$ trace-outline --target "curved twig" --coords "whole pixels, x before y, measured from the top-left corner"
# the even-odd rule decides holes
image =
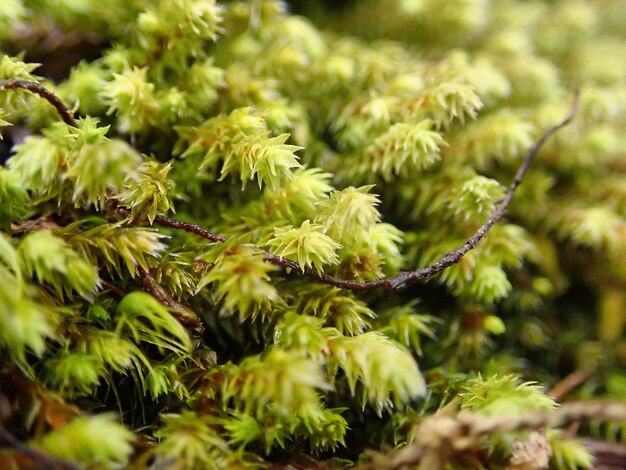
[[[584,383],[593,376],[595,372],[594,368],[589,367],[585,368],[577,369],[565,377],[546,392],[546,395],[556,400],[560,400],[573,389]]]
[[[36,468],[50,470],[81,470],[82,466],[70,461],[56,457],[31,447],[22,442],[6,429],[0,420],[0,449],[8,447],[20,455],[34,462]]]
[[[188,307],[173,299],[169,292],[164,289],[148,271],[139,266],[137,270],[145,290],[147,291],[160,302],[169,309],[170,313],[179,323],[192,332],[195,338],[201,337],[204,330],[204,325],[198,316]]]
[[[267,262],[287,268],[298,274],[322,283],[349,290],[367,291],[382,287],[396,290],[400,290],[415,282],[425,282],[460,261],[467,252],[475,248],[497,222],[503,218],[514,195],[534,158],[547,140],[554,134],[572,121],[578,109],[580,93],[576,89],[572,106],[568,114],[562,121],[547,129],[528,152],[518,170],[512,183],[505,196],[485,223],[458,248],[445,254],[437,261],[426,267],[411,271],[405,271],[390,277],[364,281],[341,279],[309,269],[303,269],[295,262],[261,249]],[[37,82],[22,80],[0,80],[0,89],[24,89],[37,94],[54,106],[65,123],[76,128],[77,123],[68,107],[55,95]],[[221,243],[227,241],[227,237],[207,231],[199,226],[157,214],[154,220],[157,224],[189,232],[211,241]],[[118,205],[116,200],[109,198],[107,202],[107,208],[127,217],[130,211]]]
[[[21,80],[0,80],[0,90],[8,90],[21,89],[29,91],[38,95],[52,105],[57,111],[64,122],[70,126],[74,127],[78,127],[77,122],[74,118],[71,108],[65,105],[63,101],[52,92],[47,89],[41,84],[35,81]]]
[[[534,158],[547,140],[554,134],[572,121],[579,107],[579,91],[576,90],[572,106],[567,116],[560,122],[546,130],[528,152],[518,170],[512,183],[505,196],[485,223],[458,248],[444,255],[438,260],[427,267],[411,271],[402,272],[394,276],[367,281],[348,280],[337,278],[309,269],[303,269],[295,262],[269,252],[262,250],[266,260],[270,263],[291,269],[295,273],[305,276],[313,280],[344,289],[363,291],[367,291],[382,287],[396,290],[400,290],[416,282],[425,282],[461,260],[466,253],[476,247],[494,225],[503,218],[514,195]],[[156,224],[186,231],[197,235],[213,242],[224,242],[228,239],[221,235],[210,232],[196,225],[183,222],[159,214],[154,220]],[[118,212],[126,213],[126,209],[118,207]]]
[[[357,470],[394,470],[406,468],[415,468],[433,470],[443,469],[449,458],[471,450],[475,446],[480,444],[483,437],[493,435],[501,435],[509,432],[559,427],[574,422],[595,420],[603,422],[626,422],[626,404],[615,402],[571,402],[555,410],[539,410],[518,416],[510,415],[487,416],[472,412],[461,412],[456,417],[445,411],[426,418],[418,425],[415,441],[401,448],[393,450],[386,454],[375,455],[369,463],[358,466]]]

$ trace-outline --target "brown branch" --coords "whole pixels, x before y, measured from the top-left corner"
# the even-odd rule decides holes
[[[414,442],[385,454],[376,455],[371,462],[357,467],[358,470],[392,470],[404,468],[414,468],[434,470],[443,469],[447,463],[457,455],[470,451],[474,446],[481,445],[482,438],[492,435],[501,435],[509,432],[559,427],[573,422],[595,420],[605,422],[626,422],[626,404],[615,402],[580,402],[566,404],[555,410],[540,410],[519,416],[509,415],[487,416],[471,412],[461,412],[456,416],[452,416],[449,409],[424,419],[420,424],[415,434],[416,438]]]
[[[157,224],[181,230],[195,234],[210,241],[222,243],[228,240],[226,237],[208,231],[198,226],[160,215],[157,215],[154,220]],[[131,212],[121,208],[118,209],[122,211],[127,211],[128,216]]]
[[[524,160],[518,170],[512,183],[503,199],[486,222],[460,247],[442,257],[437,261],[429,266],[415,271],[402,273],[390,278],[390,286],[395,289],[403,288],[409,284],[419,281],[426,281],[451,266],[459,262],[466,253],[474,248],[485,236],[494,224],[502,219],[517,189],[521,183],[530,165],[541,148],[551,136],[571,122],[576,114],[579,106],[580,96],[579,90],[576,89],[572,106],[566,118],[546,130],[525,156]]]
[[[303,275],[313,280],[341,288],[353,290],[370,290],[377,287],[390,287],[389,282],[392,278],[387,279],[383,278],[376,280],[363,282],[359,281],[340,279],[308,269],[302,270],[296,262],[274,254],[265,250],[259,248],[268,262],[290,269],[298,274]],[[181,230],[195,234],[212,242],[221,243],[228,241],[227,237],[210,232],[196,225],[184,222],[161,215],[157,215],[154,220],[156,224]],[[132,211],[118,205],[118,201],[110,196],[106,203],[107,210],[114,212],[128,219]]]
[[[557,401],[559,401],[573,389],[584,383],[595,374],[595,369],[590,367],[578,369],[569,374],[557,383],[549,390],[545,394]],[[567,438],[575,436],[580,426],[580,422],[573,422],[563,431],[562,435]]]
[[[35,462],[37,469],[61,470],[81,470],[82,467],[72,462],[58,458],[52,456],[43,452],[30,447],[20,441],[16,438],[0,424],[0,443],[4,442],[18,454],[23,456]]]
[[[103,279],[100,280],[100,281],[103,287],[114,295],[119,298],[123,298],[126,294],[122,289],[113,284],[113,283]]]
[[[364,291],[368,291],[381,287],[400,290],[415,282],[425,282],[460,261],[466,253],[476,247],[494,225],[503,218],[512,199],[533,160],[546,141],[554,134],[572,121],[579,107],[579,91],[576,90],[572,107],[564,120],[546,130],[528,152],[505,196],[486,222],[458,248],[446,254],[429,266],[413,271],[403,272],[388,278],[381,278],[369,281],[346,280],[319,273],[310,269],[301,269],[297,263],[264,250],[261,250],[268,262],[287,268],[298,274],[305,276],[313,280],[344,289]],[[224,242],[228,239],[221,235],[210,232],[196,225],[176,220],[159,214],[154,220],[157,224],[192,233],[213,242]],[[127,218],[130,213],[127,209],[117,206],[117,201],[110,199],[108,206]]]
[[[141,267],[138,267],[138,273],[145,290],[148,292],[160,302],[168,308],[172,316],[180,323],[194,334],[194,337],[201,337],[204,330],[204,325],[198,316],[186,306],[176,301],[172,297],[156,280],[149,272]]]
[[[386,286],[388,279],[381,279],[372,281],[364,282],[340,279],[308,269],[302,270],[296,262],[274,254],[265,250],[260,249],[267,261],[273,264],[278,265],[293,270],[298,274],[303,275],[314,280],[337,287],[354,290],[368,290],[382,286]],[[195,225],[183,222],[164,216],[159,215],[155,217],[155,222],[160,225],[183,230],[200,236],[208,240],[215,242],[224,242],[228,239],[221,235],[209,232]],[[129,213],[126,209],[119,209]]]
[[[20,80],[0,80],[0,90],[7,90],[22,89],[38,95],[52,105],[57,111],[64,122],[70,126],[74,127],[78,127],[77,123],[73,116],[72,110],[59,98],[52,92],[39,83],[34,81]]]
[[[183,326],[189,330],[194,338],[200,338],[204,330],[204,326],[200,318],[188,307],[174,300],[170,294],[163,288],[149,272],[138,266],[138,273],[144,289],[154,297],[167,308],[171,315]],[[112,294],[121,299],[126,295],[126,292],[107,280],[101,280],[103,287],[111,292]]]
[[[586,439],[582,442],[594,457],[594,469],[599,470],[617,470],[626,468],[626,446],[616,443],[605,442]]]
[[[570,391],[585,382],[594,375],[596,369],[590,368],[585,368],[581,369],[577,369],[568,375],[552,387],[546,394],[555,400],[559,400]]]
[[[5,427],[4,422],[10,415],[10,406],[7,398],[0,392],[0,407],[3,411],[0,415],[0,449],[7,448],[13,449],[17,454],[33,461],[38,469],[60,470],[80,470],[82,467],[75,463],[53,456],[29,446],[19,440]]]
[[[308,269],[301,269],[297,263],[262,249],[262,251],[267,261],[291,270],[310,279],[340,288],[352,290],[367,291],[382,287],[400,290],[416,282],[425,282],[461,260],[466,253],[475,248],[493,226],[502,219],[515,193],[534,158],[547,140],[554,134],[573,120],[579,105],[579,91],[576,90],[572,107],[564,120],[546,130],[527,154],[504,198],[484,224],[458,248],[444,255],[434,263],[424,268],[403,272],[391,277],[365,281],[348,280],[337,278]],[[75,128],[77,124],[70,109],[55,95],[37,82],[21,80],[0,80],[0,89],[24,89],[35,93],[53,105],[64,121]],[[154,220],[157,224],[189,232],[211,241],[219,243],[227,241],[226,237],[208,231],[198,226],[159,215]],[[130,211],[119,206],[116,200],[109,198],[106,207],[128,218]]]

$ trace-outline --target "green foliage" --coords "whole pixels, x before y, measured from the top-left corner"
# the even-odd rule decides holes
[[[169,210],[173,210],[173,203],[168,193],[171,188],[172,184],[167,178],[171,165],[161,165],[156,162],[145,162],[138,167],[136,172],[128,175],[124,190],[119,196],[120,203],[131,209],[130,219],[134,219],[140,214],[146,217],[152,225],[157,214],[166,214]]]
[[[63,427],[47,434],[38,442],[37,446],[53,455],[67,459],[80,461],[90,465],[109,466],[127,463],[132,451],[132,443],[135,439],[135,435],[119,424],[111,414],[101,414],[93,417],[80,417]]]
[[[36,194],[45,195],[55,194],[60,190],[59,186],[62,184],[58,172],[63,162],[62,149],[50,138],[33,136],[22,143],[15,146],[14,149],[15,155],[10,161],[11,168],[14,178],[18,179],[25,189],[35,191]]]
[[[147,228],[122,226],[115,224],[106,224],[102,219],[94,218],[90,220],[81,220],[67,226],[63,232],[71,246],[94,264],[104,267],[112,274],[120,276],[127,272],[133,279],[137,274],[139,268],[149,270],[149,258],[159,258],[166,247],[162,241],[164,237],[156,231]],[[84,231],[75,230],[79,227],[83,227]]]
[[[147,68],[134,68],[123,73],[113,75],[113,80],[104,87],[104,97],[109,106],[109,113],[117,113],[119,120],[119,131],[129,133],[141,131],[147,127],[156,123],[159,103],[154,95],[154,84],[147,82]]]
[[[187,147],[182,154],[182,158],[202,157],[197,170],[214,172],[220,162],[219,181],[225,179],[229,174],[238,175],[244,189],[248,181],[256,177],[260,189],[266,183],[273,191],[280,187],[283,179],[292,177],[291,169],[301,167],[294,153],[301,147],[285,144],[290,135],[284,134],[272,137],[262,117],[255,115],[251,108],[240,108],[227,115],[221,115],[206,121],[198,126],[177,128],[181,139],[180,144],[186,143]]]
[[[462,217],[465,221],[472,220],[479,220],[485,216],[485,214],[490,214],[495,210],[496,202],[503,197],[503,192],[498,183],[491,179],[481,176],[477,176],[468,180],[459,188],[458,193],[454,194],[454,198],[450,203],[454,210],[455,215]]]
[[[324,265],[337,263],[338,259],[336,251],[341,246],[331,238],[322,233],[324,227],[317,225],[311,225],[310,221],[306,220],[299,228],[284,227],[275,229],[273,238],[268,242],[268,246],[273,247],[275,252],[280,256],[296,261],[303,271],[314,266],[317,271],[321,272]]]
[[[29,199],[26,189],[20,185],[19,179],[13,174],[4,168],[0,168],[0,228],[7,230],[10,226],[11,221],[21,220],[26,212],[26,205]]]
[[[301,351],[306,355],[319,356],[330,353],[329,348],[328,339],[334,335],[334,329],[330,328],[321,328],[325,321],[321,318],[305,315],[300,315],[293,312],[288,312],[275,327],[274,334],[274,344],[278,347],[282,349]]]
[[[61,298],[64,293],[71,297],[73,290],[85,298],[90,298],[93,294],[98,285],[99,280],[96,268],[81,257],[62,240],[46,230],[39,230],[24,237],[20,243],[18,251],[23,263],[25,273],[30,276],[35,276],[40,281],[50,284],[56,291]]]
[[[5,27],[9,25],[13,22],[19,20],[25,14],[26,10],[25,8],[19,0],[9,0],[6,4],[0,17],[0,21]]]
[[[203,275],[198,284],[198,290],[210,284],[216,285],[213,294],[218,302],[223,302],[224,311],[230,314],[238,312],[242,321],[250,316],[255,319],[258,315],[264,316],[271,308],[273,303],[279,303],[280,298],[275,287],[269,282],[270,278],[269,273],[276,271],[275,267],[265,262],[261,254],[244,245],[236,245],[231,247],[227,245],[219,245],[202,256],[202,260],[209,263],[208,271]]]
[[[163,416],[164,424],[155,435],[161,441],[157,449],[157,455],[164,461],[173,461],[186,468],[193,469],[197,468],[220,469],[235,465],[233,452],[226,441],[212,429],[212,421],[210,417],[199,415],[189,411],[179,414]]]
[[[331,237],[346,243],[355,241],[374,224],[379,221],[380,215],[375,206],[380,202],[377,196],[369,193],[373,186],[364,186],[359,188],[349,187],[341,191],[333,191],[327,199],[320,201],[320,211],[318,217],[320,221],[324,220],[324,231]]]
[[[458,137],[451,151],[456,157],[473,160],[478,168],[483,168],[495,160],[508,160],[521,157],[533,143],[533,127],[520,116],[507,109],[496,112],[479,121],[469,123]]]
[[[336,328],[341,334],[353,336],[362,333],[371,327],[370,320],[377,315],[364,303],[354,298],[352,294],[338,289],[319,285],[306,285],[296,284],[291,294],[294,298],[290,299],[290,304],[295,311],[303,316],[315,316],[324,319],[326,323]]]
[[[0,344],[8,348],[12,356],[24,361],[28,351],[40,357],[46,349],[46,339],[55,337],[55,330],[56,316],[50,307],[37,300],[32,288],[25,286],[20,271],[12,272],[0,265],[0,279],[3,287],[0,291]],[[3,258],[13,258],[12,262],[17,262],[17,254],[3,235],[2,239]]]
[[[87,204],[91,203],[101,208],[108,189],[117,189],[122,187],[122,177],[136,169],[140,161],[140,157],[136,151],[125,142],[118,140],[104,141],[101,145],[91,144],[85,145],[80,151],[64,176],[75,183],[73,198],[75,202],[85,199]],[[138,210],[133,205],[129,204],[134,213]]]
[[[79,395],[91,393],[104,373],[104,370],[98,358],[93,355],[79,351],[73,351],[61,350],[57,355],[52,357],[45,362],[45,383],[57,389],[62,393],[69,395],[75,394]]]
[[[431,120],[426,119],[415,125],[407,123],[396,123],[385,132],[376,138],[365,150],[364,155],[359,155],[358,161],[351,170],[356,174],[361,174],[366,171],[380,174],[387,181],[392,180],[392,174],[400,174],[407,175],[417,170],[424,170],[430,167],[440,159],[439,149],[445,142],[439,133],[431,130],[434,124]]]
[[[168,349],[183,354],[190,351],[191,345],[189,334],[177,320],[173,318],[164,306],[151,296],[142,292],[134,292],[125,296],[117,306],[115,319],[116,323],[115,330],[117,334],[125,333],[137,343],[144,341],[152,344],[161,349]]]
[[[513,375],[495,376],[483,379],[480,375],[471,382],[460,396],[461,400],[461,408],[480,412],[487,415],[499,416],[503,414],[517,415],[535,409],[552,409],[557,405],[552,399],[542,393],[539,386],[533,383],[521,382],[519,378]]]
[[[91,468],[255,468],[365,462],[367,450],[386,452],[401,444],[432,442],[438,433],[417,434],[415,425],[452,416],[454,406],[488,420],[554,410],[557,402],[542,392],[574,370],[596,370],[595,376],[561,399],[624,398],[626,303],[626,187],[625,180],[626,68],[625,1],[576,0],[352,0],[347,2],[175,0],[4,0],[0,18],[0,429],[42,452]],[[504,216],[477,246],[427,284],[359,292],[318,282],[336,277],[347,283],[379,279],[432,264],[464,244],[502,202],[521,162],[544,130],[565,117],[575,86],[582,88],[577,118],[542,147]],[[482,436],[470,444],[447,433],[437,468],[511,468],[515,448],[531,449],[527,431]],[[591,457],[583,442],[560,429],[538,431],[550,446],[555,469],[590,468]],[[41,463],[4,438],[0,467],[36,466]],[[625,436],[623,423],[594,423],[579,434],[611,440]],[[9,80],[34,81],[60,98],[68,109],[34,89],[13,88]]]
[[[110,331],[94,328],[88,331],[87,342],[87,350],[90,355],[95,358],[98,363],[107,365],[113,370],[117,372],[123,372],[131,367],[135,353],[132,343]]]
[[[355,396],[358,383],[362,386],[359,394],[359,398],[363,406],[369,401],[379,413],[385,408],[400,407],[410,400],[424,395],[426,391],[425,383],[415,361],[405,349],[377,332],[368,332],[358,336],[333,338],[330,342],[329,346],[332,352],[328,362],[329,372],[334,377],[340,367],[345,373],[351,393]]]
[[[422,355],[422,346],[423,336],[434,340],[436,337],[433,325],[439,322],[437,318],[430,315],[420,314],[415,312],[411,304],[390,309],[384,312],[376,322],[377,329],[384,334],[397,341],[406,347],[411,349],[418,355]]]
[[[552,451],[551,461],[553,466],[559,470],[566,470],[585,469],[592,468],[594,458],[590,451],[580,441],[573,439],[566,439],[561,436],[562,433],[556,430],[552,430],[548,435],[549,440]]]
[[[296,353],[272,348],[265,356],[251,356],[247,358],[239,365],[227,364],[221,367],[218,372],[222,391],[222,399],[225,406],[231,401],[235,410],[242,411],[247,414],[254,413],[260,416],[267,404],[272,403],[278,408],[278,412],[286,414],[297,411],[304,407],[317,404],[319,399],[318,390],[328,390],[329,386],[323,375],[319,364]]]

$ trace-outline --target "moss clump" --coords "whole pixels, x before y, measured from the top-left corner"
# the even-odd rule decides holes
[[[598,424],[580,432],[601,439],[623,438],[624,429],[599,423],[625,419],[621,406],[558,410],[545,391],[569,374],[581,388],[565,391],[577,399],[624,399],[626,256],[626,35],[620,20],[626,13],[625,1],[405,0],[314,2],[183,0],[67,1],[5,0],[0,13],[0,121],[3,139],[0,192],[0,467],[90,467],[255,468],[280,465],[358,465],[395,468],[408,464],[425,468],[528,468],[550,462],[556,468],[590,467],[591,451],[557,425],[596,417]],[[544,145],[508,208],[509,184],[545,130],[568,116],[575,87],[582,90],[577,117]],[[503,208],[508,213],[473,250],[456,251]],[[405,274],[443,259],[432,271]],[[552,397],[564,401],[561,384]]]

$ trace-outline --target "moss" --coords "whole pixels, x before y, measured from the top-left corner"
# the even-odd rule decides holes
[[[0,440],[0,461],[11,467],[46,465],[56,468],[172,465],[176,468],[254,468],[284,465],[359,465],[400,469],[408,452],[419,468],[501,468],[519,464],[538,445],[556,468],[590,467],[590,451],[557,425],[595,417],[600,425],[581,428],[581,434],[600,439],[624,438],[622,407],[552,410],[557,401],[623,398],[626,232],[626,72],[626,34],[618,20],[626,14],[625,1],[397,0],[318,2],[183,0],[68,1],[12,0],[0,11],[0,130],[11,155],[0,169]],[[575,119],[546,142],[533,162],[534,143],[568,115],[575,87],[582,90]],[[516,193],[516,170],[533,161]],[[546,394],[557,383],[558,397]]]

